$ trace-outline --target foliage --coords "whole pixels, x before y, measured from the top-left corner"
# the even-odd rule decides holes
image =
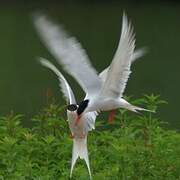
[[[180,179],[180,134],[175,131],[161,128],[161,121],[156,117],[156,113],[145,112],[141,114],[137,114],[121,109],[117,114],[115,121],[110,125],[105,120],[97,119],[96,130],[90,133],[88,139],[88,145],[91,169],[92,169],[93,179],[98,180],[100,179],[105,180],[129,180],[152,180],[156,179],[161,180],[169,180]],[[64,108],[52,103],[33,118],[33,128],[24,128],[21,124],[23,116],[11,114],[0,118],[0,179],[15,180],[48,180],[69,179],[72,143],[68,126],[63,114]],[[142,105],[152,110],[157,110],[159,104],[166,103],[158,98],[159,96],[149,95],[145,95],[144,98],[134,101],[133,104]],[[88,179],[88,173],[84,161],[78,160],[73,173],[73,179],[84,180]]]

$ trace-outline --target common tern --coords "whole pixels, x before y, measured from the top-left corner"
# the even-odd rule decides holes
[[[67,109],[67,119],[72,136],[73,140],[73,144],[72,157],[71,166],[70,177],[72,177],[72,174],[74,166],[78,158],[79,157],[85,160],[88,170],[90,178],[91,180],[91,172],[89,162],[87,144],[87,138],[88,132],[95,128],[94,126],[97,113],[95,112],[89,112],[81,116],[81,118],[78,124],[76,124],[77,114],[78,105],[76,104],[76,100],[72,90],[70,86],[65,78],[59,70],[51,63],[47,60],[43,58],[39,58],[40,63],[47,68],[54,72],[57,76],[59,80],[61,90],[68,104]]]
[[[129,76],[131,72],[130,68],[133,61],[135,59],[139,56],[139,57],[145,52],[142,50],[136,53],[135,48],[135,36],[132,25],[128,21],[127,17],[124,12],[122,20],[122,27],[121,34],[117,50],[111,63],[109,67],[102,72],[99,78],[97,71],[93,68],[85,51],[81,46],[81,45],[75,38],[68,35],[62,27],[57,25],[44,15],[39,15],[35,16],[34,21],[35,26],[42,40],[55,58],[71,76],[73,76],[83,89],[86,93],[86,97],[79,105],[77,109],[77,118],[76,122],[78,122],[83,114],[89,112],[98,111],[96,112],[105,111],[112,111],[118,108],[124,108],[134,112],[143,111],[151,111],[146,109],[132,105],[124,99],[123,100],[123,95]],[[109,117],[113,118],[113,112]]]

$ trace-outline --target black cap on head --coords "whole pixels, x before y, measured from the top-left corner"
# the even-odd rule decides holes
[[[86,100],[82,101],[79,105],[78,110],[77,108],[77,113],[78,115],[82,114],[88,105],[89,101],[90,100]]]
[[[72,111],[76,111],[77,109],[77,105],[75,104],[71,104],[67,106],[67,110]]]

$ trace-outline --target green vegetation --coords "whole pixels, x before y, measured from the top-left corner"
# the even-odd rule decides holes
[[[158,115],[147,112],[139,115],[123,110],[119,110],[115,120],[112,124],[108,124],[106,120],[97,119],[96,130],[89,133],[88,144],[90,163],[92,171],[93,179],[98,180],[129,180],[144,180],[148,179],[157,180],[169,180],[180,179],[180,134],[175,131],[165,129],[161,127],[161,121],[156,116]],[[26,128],[22,126],[22,122],[23,116],[11,114],[0,119],[0,180],[48,180],[69,179],[72,145],[72,141],[65,117],[64,112],[65,108],[52,103],[40,113],[33,118],[33,128]],[[150,95],[132,102],[135,104],[140,104],[147,108],[156,110],[158,105],[166,102],[159,100],[158,96]],[[84,180],[88,179],[88,173],[84,161],[78,160],[73,173],[73,179]]]

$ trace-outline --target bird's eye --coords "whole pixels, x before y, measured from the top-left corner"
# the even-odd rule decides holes
[[[75,104],[71,104],[67,106],[67,110],[72,111],[76,111],[77,109],[77,105]]]

